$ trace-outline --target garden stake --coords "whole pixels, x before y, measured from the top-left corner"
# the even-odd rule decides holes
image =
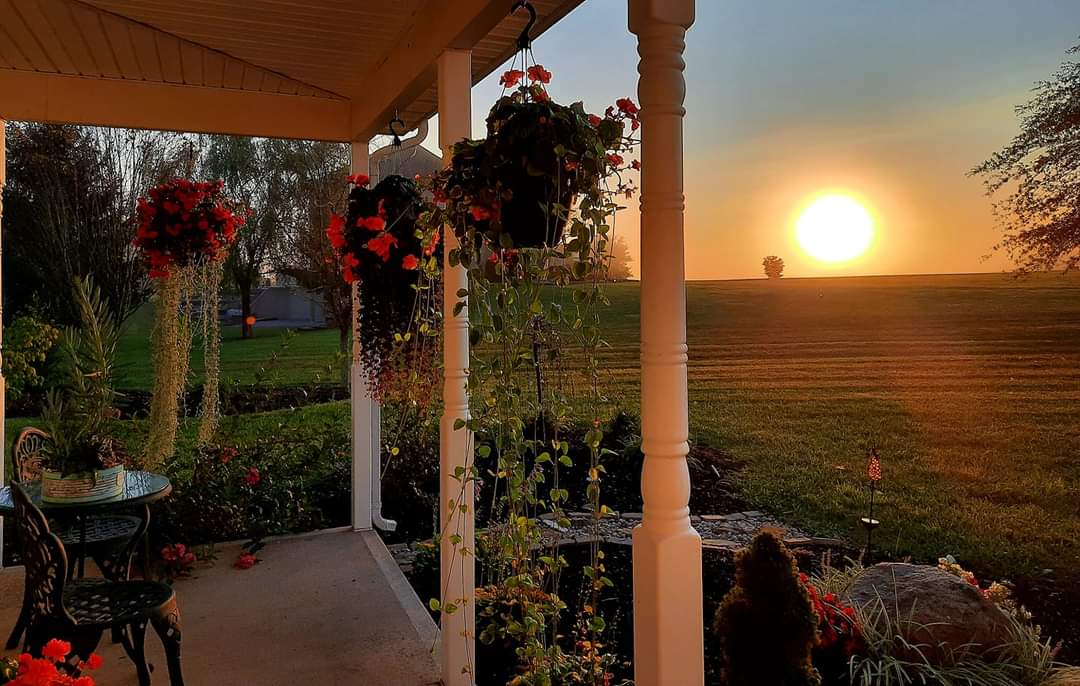
[[[872,531],[879,526],[880,522],[874,518],[875,495],[878,483],[881,479],[881,462],[875,447],[870,449],[867,470],[868,474],[870,495],[868,516],[860,519],[867,532],[867,538],[864,558],[866,566],[872,564]]]

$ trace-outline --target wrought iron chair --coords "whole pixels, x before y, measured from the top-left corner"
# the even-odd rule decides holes
[[[24,650],[38,657],[48,640],[58,638],[72,643],[72,654],[85,661],[99,644],[105,630],[119,630],[123,647],[135,665],[140,686],[149,686],[151,678],[144,651],[145,632],[148,624],[153,626],[164,646],[171,686],[183,686],[180,653],[182,632],[180,614],[173,589],[166,584],[150,581],[112,581],[105,579],[67,580],[67,556],[61,540],[50,531],[46,518],[14,480],[11,487],[15,510],[15,523],[25,568],[25,581],[30,601],[30,612]],[[114,569],[129,567],[137,537],[111,562]],[[145,519],[138,534],[145,533]]]
[[[133,539],[137,541],[142,521],[136,516],[110,514],[81,517],[72,522],[54,523],[55,533],[66,547],[91,557],[108,580],[121,581],[129,579],[129,567],[115,568],[108,563]],[[12,451],[15,476],[21,482],[41,479],[42,471],[42,451],[49,439],[48,434],[34,427],[24,427],[16,436]],[[13,650],[18,644],[29,617],[28,600],[24,600],[24,605],[6,645],[7,650]],[[68,560],[69,566],[67,573],[69,578],[74,578],[77,556],[70,556]]]

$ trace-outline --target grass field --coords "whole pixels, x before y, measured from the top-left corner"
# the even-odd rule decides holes
[[[1080,563],[1080,275],[1046,275],[1019,281],[1002,274],[690,283],[687,287],[691,432],[695,440],[726,451],[743,465],[735,480],[748,501],[812,531],[862,540],[856,519],[865,512],[865,450],[872,445],[881,450],[885,475],[878,541],[889,550],[927,560],[950,552],[978,569],[1000,575],[1021,574],[1048,567],[1066,571]],[[613,345],[605,355],[618,397],[630,410],[638,407],[638,284],[611,285],[606,337]],[[337,343],[336,331],[297,333],[272,373],[281,382],[311,382],[333,358]],[[280,331],[262,329],[254,341],[240,341],[236,330],[225,331],[222,375],[249,381],[280,346]],[[148,322],[141,312],[124,342],[125,387],[149,387]]]

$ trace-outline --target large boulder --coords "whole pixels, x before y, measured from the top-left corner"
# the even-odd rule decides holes
[[[890,631],[899,634],[931,663],[945,664],[967,657],[983,657],[992,659],[994,654],[1011,642],[1008,618],[994,603],[984,598],[980,590],[957,577],[935,567],[898,563],[882,563],[866,569],[856,577],[843,596],[847,604],[868,609],[866,614],[880,631]],[[916,650],[904,650],[899,640],[896,645],[901,655],[909,659],[917,659]]]

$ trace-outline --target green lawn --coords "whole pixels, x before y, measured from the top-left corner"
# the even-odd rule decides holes
[[[1065,571],[1080,562],[1080,282],[1080,275],[1048,275],[1019,282],[1004,274],[690,283],[687,287],[691,429],[694,439],[729,452],[744,466],[735,479],[748,501],[812,531],[862,540],[856,519],[865,512],[864,453],[875,445],[883,457],[885,494],[879,514],[884,523],[877,540],[889,549],[927,560],[949,552],[982,571],[1008,575],[1049,567]],[[604,355],[615,395],[630,409],[638,407],[638,284],[611,285],[606,337],[613,345]],[[296,334],[272,371],[278,382],[309,383],[331,362],[338,342],[335,330]],[[224,331],[222,375],[251,381],[280,345],[280,332],[262,329],[255,340],[241,341],[236,330]],[[151,382],[147,317],[141,313],[123,342],[124,387],[148,388]],[[259,418],[232,420],[243,431],[268,430]]]
[[[267,381],[274,384],[305,384],[317,381],[334,381],[338,378],[331,366],[337,364],[335,360],[339,338],[337,329],[298,332],[290,336],[282,329],[256,325],[254,338],[242,340],[240,326],[224,327],[222,331],[221,364],[223,380],[234,379],[242,383],[252,383],[261,372]],[[153,379],[153,366],[150,348],[150,335],[152,328],[152,307],[148,305],[140,309],[127,321],[117,358],[119,369],[118,386],[123,389],[150,390]],[[203,370],[201,346],[197,339],[192,354],[192,370],[198,379]],[[272,355],[279,353],[279,362],[273,364]]]

